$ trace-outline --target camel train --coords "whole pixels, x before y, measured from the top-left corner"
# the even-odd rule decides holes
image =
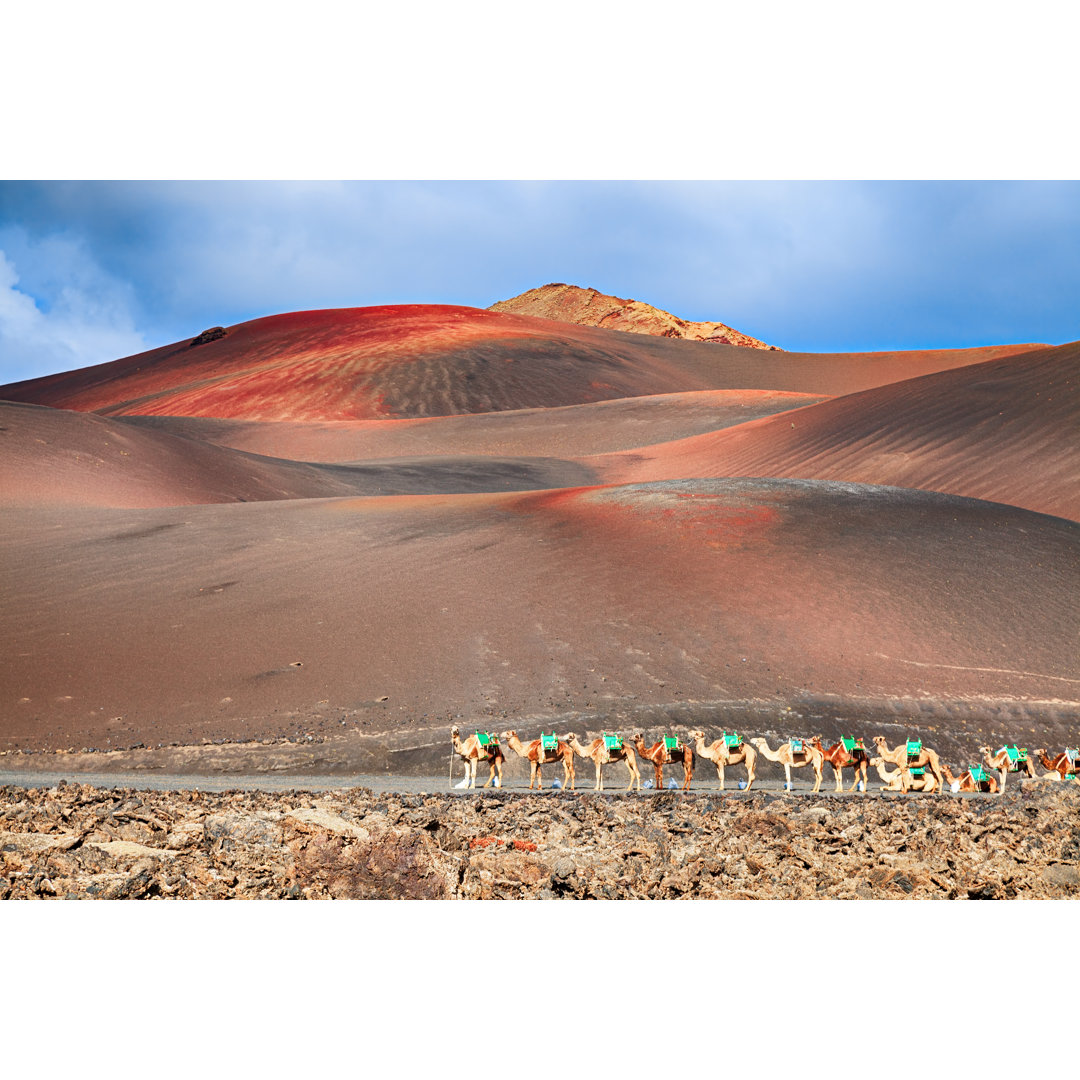
[[[875,736],[873,757],[861,738],[845,736],[826,748],[820,734],[807,739],[790,738],[773,750],[762,737],[745,740],[739,733],[725,731],[709,745],[703,731],[692,731],[685,742],[677,735],[666,734],[650,745],[642,732],[625,741],[619,733],[606,732],[584,745],[573,732],[559,738],[554,732],[523,743],[514,729],[500,733],[477,731],[463,740],[458,726],[451,728],[451,784],[455,757],[465,762],[465,777],[454,787],[475,789],[478,765],[487,763],[490,775],[482,787],[501,787],[505,757],[500,740],[530,765],[529,790],[542,790],[542,766],[562,764],[562,787],[576,790],[575,757],[591,759],[595,769],[594,791],[604,791],[604,766],[622,762],[628,769],[627,791],[643,789],[638,761],[647,761],[653,768],[655,790],[663,789],[665,765],[682,768],[681,790],[690,790],[696,757],[714,763],[721,791],[725,789],[725,769],[741,764],[746,770],[746,781],[739,781],[739,788],[749,791],[755,782],[758,758],[784,765],[786,790],[792,790],[791,769],[811,767],[815,780],[812,792],[820,792],[825,762],[832,766],[836,793],[844,792],[843,769],[853,769],[853,784],[847,791],[868,791],[868,768],[874,767],[885,791],[943,793],[947,787],[954,793],[1004,793],[1007,774],[1015,772],[1036,780],[1080,783],[1080,750],[1070,749],[1050,757],[1044,748],[1032,752],[1016,746],[980,747],[981,760],[956,776],[934,750],[913,739],[891,748],[883,736]],[[1037,759],[1047,771],[1039,777],[1033,759]]]

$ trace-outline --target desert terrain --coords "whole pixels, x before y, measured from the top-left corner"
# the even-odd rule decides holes
[[[0,388],[0,771],[220,773],[446,775],[449,729],[647,733],[732,730],[780,741],[790,736],[921,738],[960,771],[985,743],[1063,748],[1080,744],[1080,393],[1080,345],[1005,344],[968,349],[846,354],[789,353],[712,322],[703,329],[636,302],[568,293],[562,285],[518,311],[419,305],[294,312],[222,328],[115,362]],[[509,755],[508,786],[522,786],[528,765]],[[777,787],[783,771],[765,765],[762,781]]]

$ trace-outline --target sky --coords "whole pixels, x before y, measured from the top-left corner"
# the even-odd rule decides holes
[[[550,281],[570,283],[653,304],[686,319],[720,321],[784,349],[815,352],[956,347],[1018,342],[1062,343],[1080,338],[1080,183],[1073,181],[321,181],[0,181],[0,383],[99,363],[193,336],[205,328],[293,310],[407,303],[457,304],[484,307]]]

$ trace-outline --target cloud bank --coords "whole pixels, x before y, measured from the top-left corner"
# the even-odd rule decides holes
[[[0,183],[0,248],[4,253],[0,332],[0,381],[109,359],[193,335],[205,328],[287,310],[397,303],[452,303],[483,307],[548,281],[563,281],[653,303],[687,319],[720,321],[789,350],[836,351],[961,346],[1022,341],[1060,342],[1080,338],[1075,302],[1080,293],[1080,184],[1063,182],[370,182],[249,182]]]

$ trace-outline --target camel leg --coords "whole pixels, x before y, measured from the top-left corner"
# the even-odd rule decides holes
[[[469,788],[471,789],[475,788],[477,767],[477,758],[470,758],[466,764],[467,771],[469,774]]]
[[[718,762],[716,766],[719,780],[719,787],[721,791],[724,790],[725,782],[725,770],[723,762]]]
[[[496,787],[501,789],[503,782],[503,759],[501,758],[496,759],[495,766],[497,770]]]
[[[842,767],[833,764],[834,771],[835,789],[836,793],[842,793],[843,789],[842,772]]]
[[[1006,768],[999,771],[1000,783],[999,790],[999,794],[1004,794],[1007,772]]]
[[[791,775],[791,767],[789,763],[784,763],[785,775],[785,790],[790,790],[792,786]]]
[[[602,765],[598,761],[596,764],[596,778],[594,787],[594,791],[602,791]]]
[[[813,790],[814,794],[819,792],[823,777],[823,771],[821,767],[814,765],[815,777],[815,784]]]

